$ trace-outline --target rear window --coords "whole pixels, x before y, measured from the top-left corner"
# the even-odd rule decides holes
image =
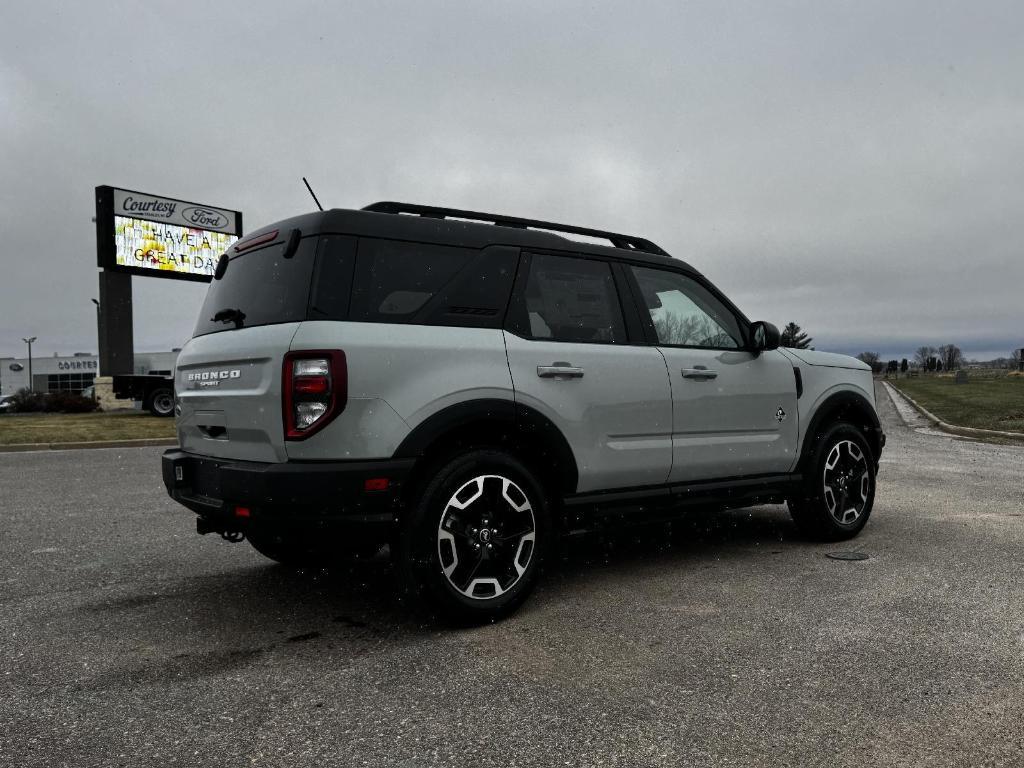
[[[290,259],[282,258],[286,245],[282,243],[232,257],[222,279],[212,281],[205,300],[193,335],[197,336],[239,328],[300,321],[305,320],[317,238],[310,237],[302,239],[294,256]]]
[[[349,319],[359,321],[400,323],[412,321],[438,291],[445,287],[479,251],[474,249],[365,238],[359,242],[351,300]]]

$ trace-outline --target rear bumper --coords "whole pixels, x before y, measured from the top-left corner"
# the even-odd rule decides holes
[[[203,518],[210,530],[237,530],[252,526],[268,527],[387,526],[396,521],[402,484],[414,464],[414,459],[367,461],[258,463],[220,459],[188,453],[179,449],[169,449],[162,456],[162,473],[165,486],[171,497]],[[366,480],[387,478],[387,486],[380,490],[366,490]]]

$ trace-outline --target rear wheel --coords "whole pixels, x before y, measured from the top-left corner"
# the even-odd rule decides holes
[[[168,387],[160,387],[151,392],[144,407],[153,415],[160,417],[168,417],[173,415],[174,411],[174,397],[173,390]]]
[[[875,490],[875,459],[861,430],[850,424],[841,422],[823,429],[815,438],[815,443],[805,468],[805,475],[801,492],[789,501],[790,512],[798,527],[807,535],[822,540],[840,540],[855,537],[868,521],[873,505]]]
[[[547,495],[531,471],[517,459],[501,451],[487,449],[468,452],[446,462],[426,484],[403,523],[399,544],[400,565],[412,594],[424,594],[446,618],[462,623],[479,623],[498,619],[520,606],[533,588],[548,542],[550,529]]]

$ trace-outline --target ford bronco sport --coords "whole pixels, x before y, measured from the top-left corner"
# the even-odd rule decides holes
[[[809,536],[834,540],[855,536],[869,520],[883,435],[876,415],[870,367],[844,355],[779,348],[779,331],[767,322],[752,322],[695,269],[643,238],[525,219],[416,205],[378,203],[361,210],[330,210],[284,220],[242,238],[221,258],[193,336],[179,356],[175,377],[178,446],[163,455],[163,479],[171,496],[198,515],[197,530],[249,541],[261,554],[283,563],[302,566],[339,553],[375,552],[387,541],[407,585],[454,619],[480,622],[507,613],[525,600],[558,533],[608,509],[635,516],[669,513],[697,505],[721,508],[787,502],[796,525]]]

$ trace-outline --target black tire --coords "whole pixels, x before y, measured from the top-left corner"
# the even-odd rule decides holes
[[[550,542],[551,531],[548,495],[532,471],[515,457],[495,449],[470,450],[448,460],[431,473],[411,499],[398,536],[397,560],[407,596],[424,597],[446,620],[461,624],[477,624],[496,620],[514,611],[531,593]]]
[[[308,567],[321,564],[322,552],[314,546],[307,536],[289,532],[261,531],[246,531],[246,538],[257,552],[274,561],[290,567]]]
[[[149,394],[145,403],[145,407],[152,415],[160,417],[170,417],[174,415],[174,395],[173,390],[169,387],[159,387]]]
[[[798,528],[808,537],[825,541],[836,541],[852,538],[859,534],[868,521],[873,506],[876,484],[876,460],[862,431],[850,423],[838,422],[823,427],[814,437],[807,460],[803,467],[804,480],[799,493],[789,500],[790,513]]]
[[[356,537],[312,534],[305,531],[279,531],[255,530],[246,532],[246,536],[253,548],[269,559],[290,567],[326,567],[348,559],[370,559],[378,553],[384,544],[383,540]]]

